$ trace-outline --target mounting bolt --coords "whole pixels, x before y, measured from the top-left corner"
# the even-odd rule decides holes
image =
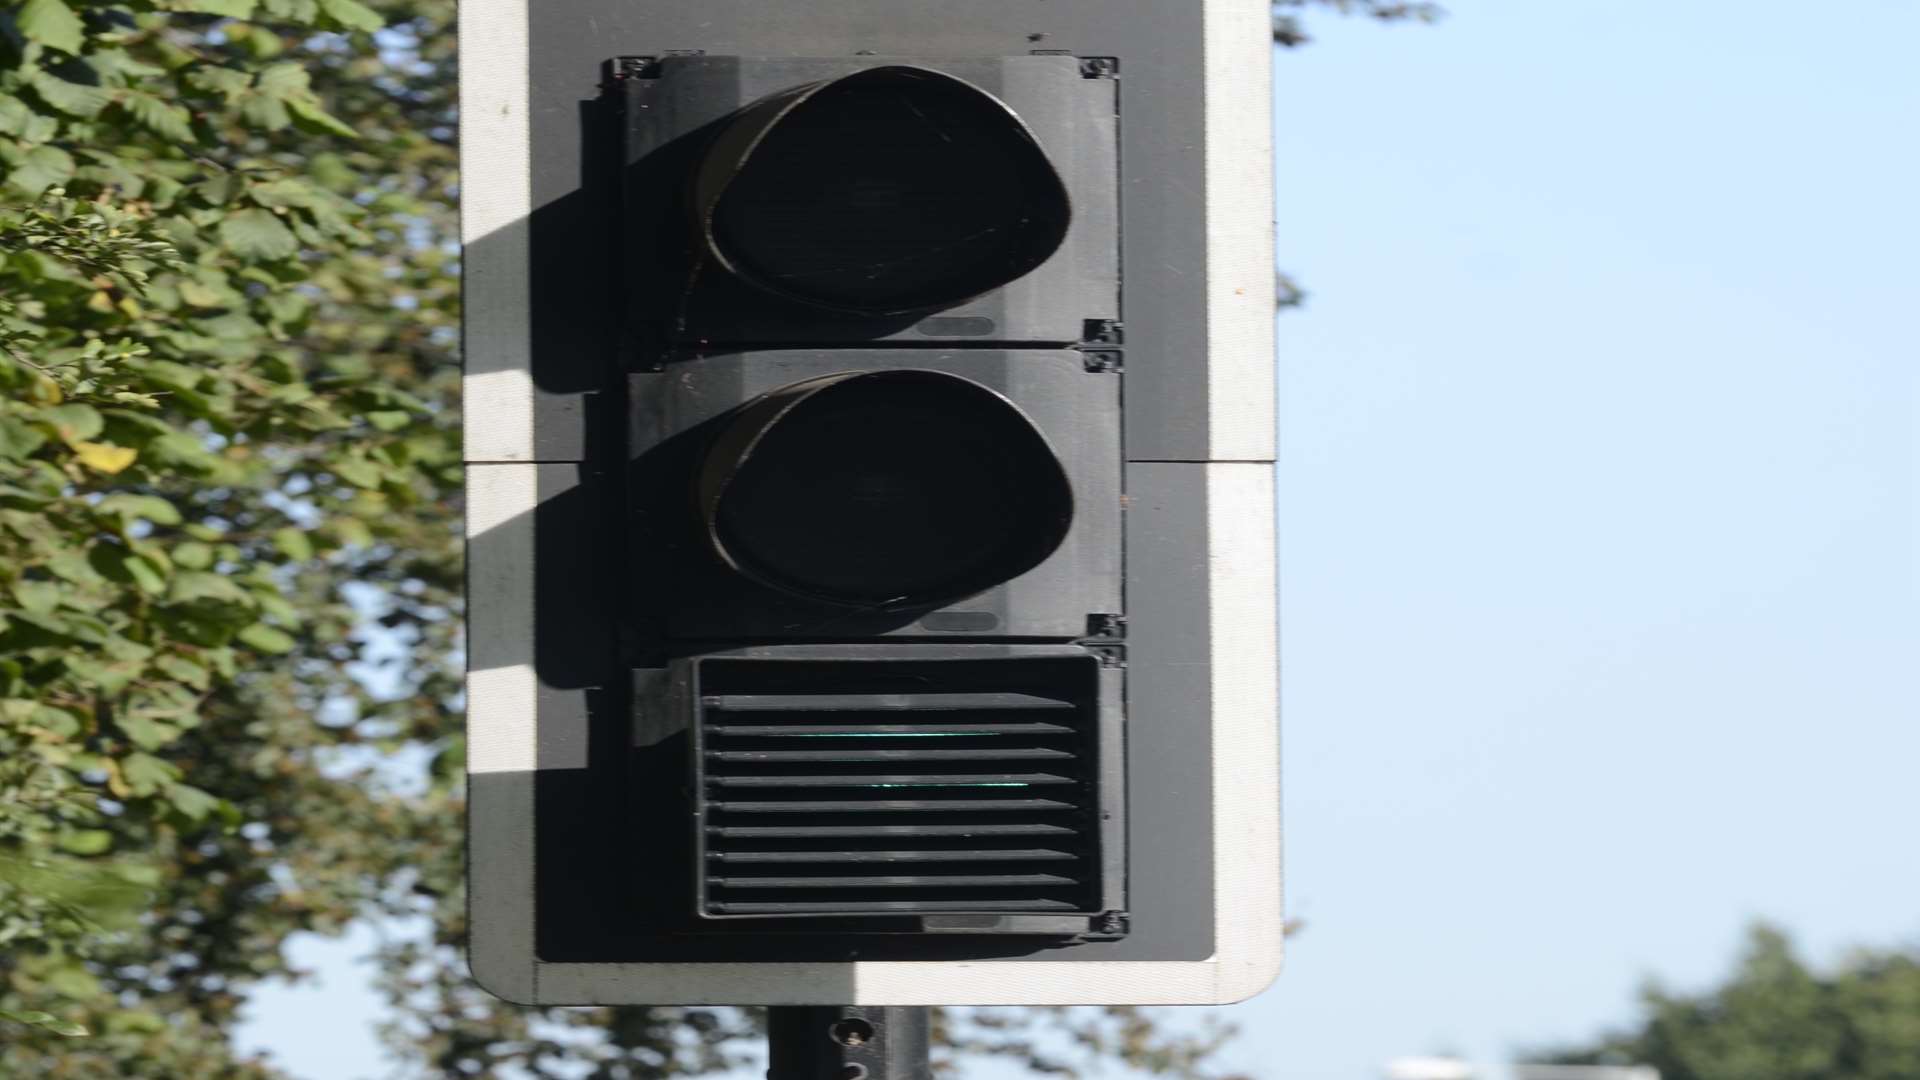
[[[661,73],[660,57],[655,56],[625,56],[615,58],[612,63],[612,75],[615,80],[634,79],[651,79],[660,77]]]
[[[1090,79],[1113,79],[1119,76],[1119,60],[1114,57],[1083,57],[1080,62],[1080,71],[1083,78]]]
[[[1120,372],[1123,368],[1123,355],[1119,350],[1103,349],[1083,349],[1083,362],[1085,369],[1090,372]]]
[[[1118,345],[1124,341],[1124,322],[1108,319],[1087,319],[1083,321],[1082,345]]]

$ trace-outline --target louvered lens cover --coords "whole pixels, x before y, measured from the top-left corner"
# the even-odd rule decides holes
[[[1090,657],[949,661],[882,661],[860,664],[750,660],[706,660],[699,663],[696,734],[700,911],[709,919],[820,916],[888,918],[896,928],[902,916],[1099,914],[1107,898],[1103,873],[1098,661]],[[981,928],[1004,925],[981,918]]]

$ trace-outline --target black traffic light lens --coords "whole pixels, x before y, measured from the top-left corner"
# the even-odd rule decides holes
[[[848,606],[906,609],[952,603],[1033,568],[1059,545],[1073,516],[1072,493],[1061,465],[1033,423],[1001,395],[959,376],[920,370],[839,373],[784,387],[744,405],[711,448],[697,483],[710,539],[720,558],[748,577],[792,594]]]
[[[909,67],[885,67],[802,87],[749,106],[720,136],[703,163],[696,187],[697,209],[711,254],[738,276],[764,289],[815,306],[868,315],[904,314],[952,306],[1006,284],[1038,267],[1062,244],[1071,214],[1065,186],[1028,129],[1004,103],[977,87],[945,74]]]

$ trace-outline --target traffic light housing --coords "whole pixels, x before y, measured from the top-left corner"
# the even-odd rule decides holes
[[[1208,0],[1198,19],[1132,12],[1103,23],[1092,0],[1066,0],[1079,48],[1035,47],[1057,35],[828,0],[807,3],[805,28],[736,0],[704,5],[701,20],[665,2],[605,10],[606,35],[525,20],[525,8],[467,0],[462,35],[528,56],[523,78],[463,60],[468,252],[471,867],[474,973],[495,993],[527,1002],[917,1002],[1227,1000],[1269,978],[1279,947],[1272,746],[1271,386],[1265,346],[1272,268],[1265,247],[1260,139],[1181,127],[1183,115],[1228,116],[1226,69],[1182,90],[1163,67],[1169,55],[1265,64],[1244,3]],[[1039,19],[1039,1],[994,3]]]

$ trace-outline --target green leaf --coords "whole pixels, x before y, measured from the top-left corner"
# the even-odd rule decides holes
[[[48,988],[63,996],[74,1000],[83,1001],[97,997],[103,992],[100,980],[77,963],[71,962],[67,966],[56,969],[45,976],[44,981]]]
[[[70,739],[79,735],[84,726],[81,721],[72,711],[36,704],[29,718],[34,725],[56,736]]]
[[[176,0],[168,6],[173,10],[222,16],[238,19],[246,19],[252,15],[257,5],[256,0]]]
[[[254,81],[249,73],[241,69],[208,65],[196,67],[187,76],[190,85],[215,92],[231,100],[248,91]]]
[[[350,517],[335,517],[327,523],[328,530],[343,544],[356,547],[371,547],[376,540],[370,527],[361,519]]]
[[[158,467],[192,473],[208,473],[216,469],[219,463],[217,457],[208,450],[200,439],[189,433],[175,431],[153,438],[144,449],[151,464]]]
[[[235,39],[244,46],[254,58],[266,58],[278,55],[285,51],[286,44],[280,33],[266,27],[255,25],[251,25],[235,29]]]
[[[363,459],[346,459],[329,463],[329,468],[342,479],[355,486],[370,490],[378,488],[381,482],[381,471],[377,465]]]
[[[184,108],[153,95],[128,91],[121,101],[121,106],[143,126],[166,139],[183,144],[191,144],[198,141],[191,125],[191,114]]]
[[[175,546],[171,553],[171,557],[176,565],[187,569],[205,570],[215,562],[213,548],[205,543],[197,541],[187,541]]]
[[[12,585],[12,594],[23,609],[38,614],[45,614],[58,607],[64,591],[54,582],[18,580]]]
[[[20,136],[37,115],[22,99],[0,93],[0,134]]]
[[[84,24],[77,14],[61,0],[27,0],[15,15],[14,22],[19,32],[28,39],[76,56],[81,52],[84,38]]]
[[[277,97],[285,97],[309,92],[310,74],[298,63],[280,63],[263,68],[255,83],[260,92]]]
[[[25,151],[18,163],[10,166],[6,183],[30,197],[36,197],[49,188],[66,183],[74,176],[75,166],[72,157],[56,146],[34,146]]]
[[[323,13],[345,28],[367,31],[380,30],[384,25],[384,21],[378,13],[354,0],[320,0],[320,7]]]
[[[141,664],[128,662],[100,663],[84,652],[70,650],[61,659],[62,664],[73,677],[104,695],[113,696],[123,691],[139,673]]]
[[[88,551],[88,560],[93,569],[110,581],[134,585],[149,595],[159,596],[167,591],[166,574],[167,566],[159,557],[146,555],[115,544],[102,542],[94,545]]]
[[[124,521],[144,519],[163,526],[179,525],[182,521],[181,514],[171,502],[158,496],[123,493],[114,493],[103,498],[94,506],[95,512],[103,516],[118,516]]]
[[[223,800],[201,789],[182,783],[176,783],[168,791],[167,797],[173,808],[189,821],[197,823],[206,819],[209,815],[227,808],[228,804]]]
[[[258,590],[254,593],[264,615],[268,616],[278,625],[288,628],[298,627],[303,621],[300,610],[276,591]]]
[[[20,509],[35,510],[43,508],[52,501],[53,497],[45,493],[33,491],[9,484],[0,483],[0,506]]]
[[[102,854],[112,848],[112,834],[104,830],[70,830],[60,834],[55,844],[62,850],[70,854],[85,856]]]
[[[269,207],[304,208],[314,206],[321,197],[314,189],[307,184],[297,180],[283,178],[253,185],[248,188],[248,195],[258,204]]]
[[[176,654],[165,654],[154,660],[154,666],[167,676],[198,690],[206,690],[209,685],[209,674],[205,668],[186,657]]]
[[[56,110],[76,117],[89,118],[99,114],[112,100],[112,94],[104,88],[71,82],[38,69],[31,69],[26,76],[26,81],[44,102]]]
[[[229,298],[221,292],[202,283],[191,279],[178,282],[178,289],[181,300],[193,307],[206,308],[217,308],[226,306]]]
[[[134,555],[124,564],[137,588],[149,595],[158,596],[166,591],[165,571],[144,556]]]
[[[284,527],[272,533],[272,539],[276,548],[289,559],[297,561],[310,560],[315,553],[310,539],[303,530],[293,527]]]
[[[142,752],[134,752],[121,763],[121,774],[136,795],[149,795],[179,780],[180,769],[164,760]]]
[[[64,1020],[44,1011],[19,1011],[0,1009],[0,1019],[30,1026],[39,1027],[61,1036],[71,1038],[84,1037],[90,1033],[84,1025]]]
[[[97,585],[103,583],[103,578],[92,565],[86,553],[72,550],[64,550],[50,557],[46,567],[57,576],[74,584],[87,585]]]
[[[149,647],[117,635],[105,637],[104,642],[100,643],[105,652],[115,660],[136,661],[144,662],[151,657],[152,651]]]
[[[224,679],[230,680],[236,678],[238,673],[237,659],[231,647],[208,648],[200,657],[205,660],[211,669],[217,673]]]
[[[254,612],[254,603],[245,590],[222,575],[204,572],[186,572],[176,576],[169,591],[169,604],[194,605],[226,613],[226,617],[244,617]]]
[[[100,435],[104,427],[104,420],[98,411],[88,404],[70,403],[41,410],[42,420],[53,425],[63,442],[73,443],[77,441],[93,439]]]
[[[133,924],[150,903],[153,886],[158,883],[149,867],[115,863],[109,864],[58,857],[20,860],[0,849],[0,881],[74,909],[76,913],[101,928],[124,928]]]
[[[23,458],[32,453],[46,442],[46,437],[43,432],[10,416],[0,415],[0,457],[10,457]]]
[[[263,130],[274,131],[284,129],[293,122],[283,99],[261,93],[249,93],[239,98],[239,109],[242,117],[249,125]]]
[[[287,99],[286,104],[301,127],[352,138],[358,135],[355,129],[328,113],[315,102],[297,97]]]
[[[181,731],[174,726],[138,713],[127,713],[118,717],[118,726],[138,748],[149,751],[156,750],[178,738]]]
[[[245,208],[226,215],[218,226],[219,235],[227,248],[243,258],[258,260],[272,260],[288,258],[298,253],[300,246],[293,234],[278,217],[265,209]]]
[[[166,1020],[158,1014],[143,1010],[123,1010],[108,1013],[104,1022],[110,1032],[144,1035],[158,1034],[165,1031],[169,1028]]]
[[[240,630],[236,636],[237,640],[261,652],[276,655],[284,654],[291,651],[297,643],[293,637],[282,631],[262,623],[254,623]]]

